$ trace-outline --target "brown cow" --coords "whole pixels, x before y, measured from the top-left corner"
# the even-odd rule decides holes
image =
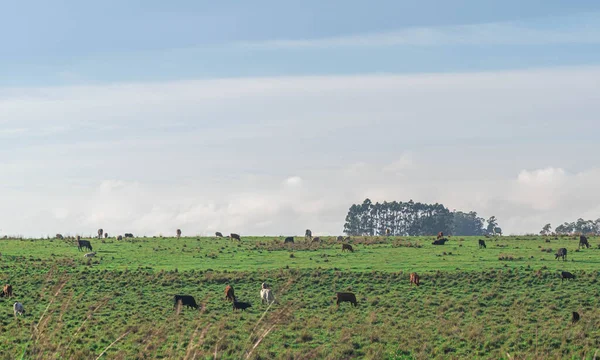
[[[410,286],[412,287],[413,284],[417,286],[421,285],[420,284],[420,278],[418,274],[414,272],[410,274]]]
[[[346,250],[351,251],[349,252],[354,252],[354,251],[351,245],[349,244],[343,244],[342,247],[342,252]]]
[[[443,232],[439,232],[437,236],[437,239],[440,239],[444,237],[444,236]]]
[[[225,289],[225,298],[226,300],[235,302],[236,300],[235,294],[234,293],[234,289],[232,286],[228,285],[227,285]]]
[[[3,288],[2,296],[5,297],[9,298],[13,296],[13,289],[11,285],[9,284],[5,284]]]
[[[349,302],[355,306],[357,306],[357,302],[355,294],[351,293],[338,293],[340,292],[336,293],[336,299],[337,299],[336,303],[338,307],[341,302]]]

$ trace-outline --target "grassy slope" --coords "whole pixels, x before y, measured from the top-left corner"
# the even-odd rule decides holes
[[[0,358],[15,359],[26,350],[27,357],[95,358],[112,342],[124,333],[128,335],[106,352],[110,358],[155,357],[180,358],[197,353],[197,358],[213,358],[216,349],[218,357],[236,359],[242,357],[272,324],[277,324],[254,350],[252,358],[365,358],[502,357],[575,358],[590,357],[600,346],[600,315],[596,310],[600,304],[600,289],[598,285],[598,239],[590,239],[594,248],[575,252],[577,241],[563,238],[546,243],[540,238],[487,240],[488,249],[478,249],[476,238],[454,239],[446,246],[433,246],[429,238],[398,240],[374,239],[353,239],[356,253],[341,253],[341,245],[332,240],[310,249],[299,243],[293,253],[278,241],[264,238],[248,238],[239,243],[225,239],[188,238],[184,239],[139,239],[128,242],[92,240],[98,256],[89,266],[77,248],[65,241],[0,240],[0,281],[13,283],[17,300],[22,301],[29,314],[15,321],[12,314],[12,301],[0,299]],[[225,283],[234,284],[238,298],[253,303],[252,311],[234,314],[222,297]],[[204,306],[202,311],[183,309],[178,316],[172,309],[171,296],[176,293],[193,295]],[[261,281],[272,283],[278,301],[260,322],[264,308],[257,299]],[[358,295],[360,306],[352,309],[344,303],[337,312],[332,297],[339,290],[351,290]],[[540,251],[540,247],[549,248],[568,247],[570,261],[556,262],[553,255]],[[566,269],[578,275],[578,280],[562,284],[556,276],[557,269]],[[423,286],[410,288],[407,277],[410,270],[422,274]],[[570,311],[580,311],[583,320],[577,325],[569,325]],[[503,253],[523,260],[498,261]],[[421,244],[422,248],[406,247],[408,242]]]

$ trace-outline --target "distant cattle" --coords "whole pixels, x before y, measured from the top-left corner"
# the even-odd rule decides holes
[[[294,238],[292,237],[286,237],[284,241],[284,243],[294,243]]]
[[[264,281],[261,285],[261,289],[269,289],[270,287],[270,285],[269,285],[265,282]]]
[[[199,307],[196,302],[193,296],[187,295],[175,295],[174,298],[174,308],[177,308],[179,302],[180,304],[181,302],[181,307],[186,306],[191,307],[195,309],[198,309]]]
[[[272,290],[269,288],[262,288],[260,292],[261,300],[262,304],[266,303],[268,305],[273,303],[274,301],[274,296]]]
[[[390,229],[389,228],[385,230],[386,236],[389,236],[390,234]]]
[[[484,240],[480,239],[478,240],[479,246],[479,248],[486,248],[486,245]]]
[[[25,313],[24,307],[23,307],[22,303],[18,302],[15,302],[13,306],[14,314],[15,318],[18,315],[24,315]]]
[[[357,302],[355,294],[351,293],[341,292],[343,293],[338,292],[337,294],[336,292],[336,303],[338,307],[341,302],[349,302],[355,306],[357,306]]]
[[[574,275],[571,273],[566,271],[562,271],[561,274],[561,282],[565,279],[575,279],[575,275]]]
[[[312,241],[314,244],[316,242],[320,242],[320,237],[314,237]]]
[[[126,238],[132,238],[135,236],[131,233],[125,233],[124,236]]]
[[[311,240],[312,238],[312,233],[310,229],[306,229],[305,234],[305,239],[307,240]]]
[[[414,272],[410,274],[410,286],[414,285],[419,286],[420,284],[420,278],[418,274]]]
[[[240,309],[244,312],[247,308],[251,307],[251,304],[246,302],[240,302],[234,301],[233,304],[233,309],[234,311]]]
[[[590,245],[586,236],[582,235],[581,235],[579,239],[579,248],[585,247],[588,248],[590,247]]]
[[[58,239],[64,239],[63,235],[61,234],[56,234],[55,238]]]
[[[338,236],[337,239],[337,241],[342,241],[345,239],[341,236]]]
[[[223,237],[223,234],[220,232],[216,232],[215,235],[217,237]]]
[[[109,235],[108,233],[104,233],[104,238],[107,239]]]
[[[438,239],[432,242],[433,245],[443,245],[449,240],[445,238],[440,238],[442,239]]]
[[[567,249],[565,248],[560,248],[556,254],[555,255],[555,259],[559,259],[557,258],[562,257],[563,261],[565,261],[567,256]]]
[[[86,257],[90,258],[88,257],[94,257],[96,254],[96,252],[90,252],[92,253],[87,253],[83,256]]]
[[[229,301],[236,301],[236,298],[234,293],[234,289],[232,286],[228,285],[227,285],[225,289],[225,299]]]
[[[580,314],[577,312],[572,312],[572,322],[573,324],[579,321],[580,319]]]
[[[124,238],[120,235],[118,235],[117,238],[117,240],[121,240]]]
[[[77,240],[78,250],[81,251],[84,249],[84,248],[89,250],[90,252],[93,251],[90,241],[86,240]]]
[[[3,290],[0,296],[9,298],[13,296],[13,290],[12,285],[8,284],[5,284],[3,288]]]
[[[240,235],[239,234],[231,233],[230,236],[231,238],[236,240],[241,241]]]
[[[437,239],[440,239],[444,237],[444,236],[443,232],[439,232],[437,235]]]
[[[354,252],[354,251],[351,245],[349,244],[342,244],[342,252],[345,251],[347,251]]]
[[[97,234],[98,232],[98,238],[102,238],[103,233],[103,229],[98,229]]]

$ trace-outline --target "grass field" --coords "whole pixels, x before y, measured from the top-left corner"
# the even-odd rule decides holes
[[[452,237],[445,246],[432,246],[432,238],[352,238],[355,253],[341,252],[341,244],[333,238],[326,238],[319,244],[306,243],[299,237],[294,245],[285,245],[282,238],[263,237],[243,238],[241,242],[212,238],[142,238],[124,241],[91,239],[98,256],[88,261],[70,240],[0,240],[0,282],[14,285],[14,299],[0,299],[0,359],[95,359],[105,350],[104,357],[114,359],[148,358],[195,359],[348,359],[510,358],[593,358],[600,345],[600,288],[599,284],[600,238],[590,238],[591,248],[576,252],[578,241],[570,238],[519,237],[486,239],[488,249],[478,249],[477,238]],[[223,297],[226,283],[234,286],[238,298],[254,305],[249,311],[234,313]],[[173,294],[193,294],[202,310],[184,309],[173,310]],[[263,280],[271,284],[278,302],[269,308],[260,304],[259,293]],[[335,291],[356,292],[360,306],[335,305]],[[14,318],[11,306],[16,300],[22,302],[27,312],[24,317]],[[409,287],[408,274],[414,271],[421,275],[421,287]],[[562,283],[558,276],[560,269],[574,273],[578,279]],[[555,261],[554,252],[561,247],[568,248],[568,261]],[[582,317],[578,324],[570,324],[571,311],[578,311]]]

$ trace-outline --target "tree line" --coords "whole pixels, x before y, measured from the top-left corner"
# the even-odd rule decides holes
[[[580,217],[577,221],[571,222],[566,222],[556,227],[553,232],[551,224],[549,223],[544,226],[540,232],[541,235],[549,235],[553,233],[560,235],[567,234],[571,235],[574,234],[600,234],[600,218],[596,220],[585,220]]]
[[[373,204],[367,197],[362,204],[352,204],[345,219],[344,231],[347,235],[356,236],[381,236],[386,235],[389,229],[389,235],[396,236],[423,236],[434,235],[441,231],[448,235],[469,236],[501,235],[502,231],[495,216],[493,216],[486,220],[478,216],[476,212],[451,211],[442,204],[427,204],[413,201],[403,202],[393,201]]]

